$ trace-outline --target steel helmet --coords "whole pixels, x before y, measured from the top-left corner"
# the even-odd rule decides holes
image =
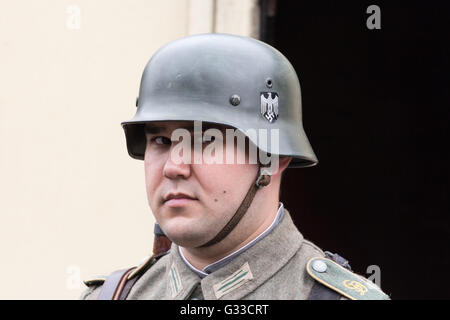
[[[264,152],[293,157],[289,167],[306,167],[315,165],[318,161],[311,147],[302,125],[302,112],[300,84],[293,66],[279,51],[267,44],[258,40],[241,36],[225,34],[202,34],[185,37],[168,43],[156,52],[146,66],[141,79],[139,95],[136,102],[137,112],[131,120],[122,123],[126,136],[128,152],[131,157],[143,160],[146,146],[144,127],[145,122],[180,120],[209,122],[233,127],[247,136],[251,142]],[[276,149],[268,138],[264,145],[253,136],[245,134],[250,129],[279,129],[279,144]]]

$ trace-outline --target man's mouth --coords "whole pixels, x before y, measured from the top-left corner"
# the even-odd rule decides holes
[[[198,200],[198,199],[188,194],[184,193],[168,193],[164,198],[164,204],[170,207],[181,207]]]

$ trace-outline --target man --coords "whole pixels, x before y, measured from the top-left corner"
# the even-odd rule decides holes
[[[156,219],[154,255],[138,267],[115,272],[106,279],[94,279],[85,282],[89,287],[82,297],[86,299],[375,299],[388,299],[387,295],[369,281],[349,271],[349,263],[338,255],[325,252],[304,238],[294,225],[289,213],[279,201],[280,178],[287,167],[298,168],[312,166],[318,162],[303,129],[301,117],[301,97],[299,81],[293,67],[284,56],[271,46],[254,39],[224,34],[206,34],[187,37],[171,42],[156,52],[144,70],[137,103],[138,109],[134,118],[122,124],[126,133],[128,153],[134,158],[144,160],[145,174],[148,203]]]

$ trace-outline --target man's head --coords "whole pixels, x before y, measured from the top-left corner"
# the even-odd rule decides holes
[[[236,235],[241,230],[253,231],[255,220],[260,222],[268,216],[256,213],[277,208],[281,172],[287,167],[295,168],[313,166],[318,162],[302,127],[301,98],[300,85],[294,69],[287,59],[276,49],[258,40],[239,36],[223,34],[203,34],[178,39],[164,46],[156,52],[145,68],[141,81],[136,114],[132,120],[122,123],[126,135],[128,152],[133,158],[145,160],[147,191],[149,202],[162,229],[173,241],[189,246],[210,246],[220,242],[230,234]],[[220,149],[208,148],[217,141],[200,141],[194,136],[194,149],[187,151],[185,141],[189,135],[178,131],[179,127],[199,122],[216,126],[222,130],[230,127],[245,137],[248,148],[225,144],[225,153],[220,154]],[[176,197],[183,192],[194,199],[163,201],[171,195]],[[198,154],[203,154],[204,163],[197,162]],[[271,175],[259,167],[270,166]],[[230,165],[228,160],[235,157],[237,161]],[[259,151],[255,157],[251,145]],[[242,163],[239,155],[250,161]],[[216,162],[223,157],[225,162]]]
[[[148,200],[156,219],[168,237],[176,243],[185,247],[198,247],[210,240],[227,224],[243,201],[244,197],[258,174],[259,168],[258,164],[251,161],[249,140],[245,138],[245,144],[240,146],[235,139],[227,139],[226,130],[233,129],[222,125],[207,124],[202,126],[202,135],[198,137],[200,148],[193,148],[195,137],[192,122],[171,121],[173,122],[148,123],[146,127],[145,175]],[[267,222],[270,217],[265,216],[260,208],[277,208],[281,173],[287,166],[292,158],[287,157],[280,159],[280,165],[272,174],[271,183],[259,191],[252,202],[251,213],[246,214],[239,226],[231,235],[234,241],[241,241],[243,237],[247,237]],[[190,140],[186,145],[192,148],[176,148],[186,140],[174,141],[174,133],[181,128],[188,130]],[[223,140],[211,139],[212,128],[220,131]],[[180,155],[177,150],[185,152],[191,152],[184,162],[175,158]],[[195,164],[194,159],[199,153],[202,160]],[[234,155],[226,159],[226,153]],[[217,131],[215,137],[220,136]],[[216,157],[221,153],[221,158]]]

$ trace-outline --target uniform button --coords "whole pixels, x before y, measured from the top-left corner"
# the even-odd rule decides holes
[[[321,260],[315,260],[312,265],[312,268],[317,272],[322,273],[326,271],[327,270],[327,266],[325,262]]]

